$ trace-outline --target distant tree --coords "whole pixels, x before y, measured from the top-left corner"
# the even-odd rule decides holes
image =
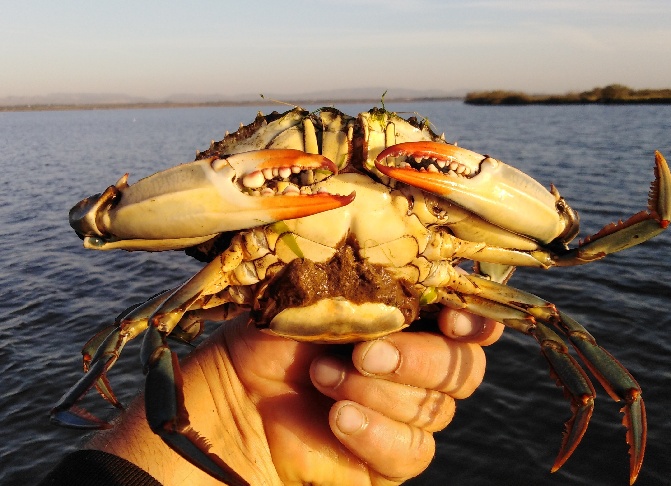
[[[623,100],[630,98],[632,94],[632,90],[628,87],[623,85],[618,84],[615,84],[604,87],[601,91],[601,98],[602,102],[606,103],[614,101],[618,101]]]

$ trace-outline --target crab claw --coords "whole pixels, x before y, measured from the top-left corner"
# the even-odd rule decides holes
[[[563,242],[569,241],[575,235],[577,228],[577,217],[556,193],[548,191],[535,180],[522,172],[498,160],[452,145],[436,142],[409,142],[390,146],[377,156],[375,164],[379,171],[389,177],[442,197],[474,213],[493,224],[514,233],[527,236],[542,243],[548,243],[558,238]],[[382,164],[386,158],[392,158],[393,163]]]
[[[180,249],[192,246],[207,240],[222,232],[240,230],[288,219],[307,216],[346,205],[354,199],[354,195],[335,195],[323,192],[312,193],[311,185],[337,173],[337,167],[328,158],[295,150],[284,149],[252,151],[221,158],[202,159],[159,172],[128,186],[126,176],[102,193],[83,200],[70,210],[70,223],[88,248],[100,249],[153,250]]]

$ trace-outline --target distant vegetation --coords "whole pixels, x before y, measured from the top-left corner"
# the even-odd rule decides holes
[[[635,90],[619,84],[615,84],[600,88],[595,88],[589,91],[578,93],[570,93],[559,95],[534,95],[521,92],[505,91],[500,90],[483,92],[471,92],[466,95],[465,103],[476,105],[515,105],[544,104],[548,105],[559,104],[588,104],[592,103],[605,104],[649,104],[656,103],[671,104],[671,89],[652,90],[654,89]]]

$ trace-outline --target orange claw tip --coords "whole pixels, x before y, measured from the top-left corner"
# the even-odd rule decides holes
[[[326,193],[320,193],[309,195],[278,195],[270,197],[258,197],[258,204],[272,215],[273,219],[279,220],[300,218],[348,205],[355,199],[356,194],[354,191],[348,195],[337,195]]]

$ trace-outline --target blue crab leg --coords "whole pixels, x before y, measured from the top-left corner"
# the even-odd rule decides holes
[[[99,355],[98,350],[104,348],[106,341],[112,333],[118,334],[119,330],[119,326],[115,324],[105,328],[92,337],[85,345],[82,350],[83,364],[84,372],[88,373],[90,369],[95,363],[93,357]],[[121,404],[116,398],[111,388],[111,386],[107,378],[106,373],[112,365],[105,367],[99,378],[95,384],[97,390],[103,398],[118,408],[123,408]]]
[[[560,449],[551,471],[555,472],[566,462],[582,439],[587,429],[594,407],[594,401],[596,394],[592,384],[588,377],[577,361],[569,354],[568,349],[559,335],[541,323],[537,322],[536,327],[531,333],[539,343],[543,354],[546,358],[550,366],[552,376],[556,378],[558,385],[564,388],[571,403],[572,416],[565,426],[565,431]]]
[[[54,423],[74,428],[96,429],[109,427],[109,424],[75,405],[94,385],[103,398],[119,409],[124,409],[116,397],[107,378],[107,373],[114,366],[127,342],[136,337],[147,329],[148,319],[169,294],[170,291],[163,291],[143,303],[132,306],[117,317],[115,324],[104,328],[91,338],[82,349],[84,374],[78,381],[61,399],[51,411],[51,418]],[[195,310],[185,314],[168,338],[187,344],[199,334],[202,329],[201,323],[212,311]]]
[[[570,400],[572,415],[565,425],[565,430],[559,452],[551,470],[555,472],[566,462],[580,442],[588,426],[594,406],[595,391],[589,378],[576,360],[568,354],[568,349],[560,336],[529,313],[528,301],[523,309],[514,305],[522,302],[498,302],[488,298],[487,291],[477,295],[456,295],[439,289],[437,293],[441,302],[449,307],[464,308],[473,313],[497,320],[517,331],[531,335],[537,340],[550,367],[551,376],[555,378],[559,386],[563,388],[566,397]],[[535,298],[533,304],[537,311],[555,310],[553,306]],[[515,291],[507,287],[509,296]]]
[[[645,407],[641,394],[640,386],[627,370],[606,350],[598,346],[593,336],[582,326],[563,312],[559,312],[559,320],[557,324],[569,338],[573,346],[592,373],[596,377],[613,400],[618,401],[623,400],[625,404],[621,411],[625,414],[623,423],[627,429],[627,442],[630,447],[629,451],[630,459],[630,483],[633,484],[639,473],[644,456],[647,436],[647,425]]]
[[[162,292],[151,298],[144,303],[131,307],[120,314],[115,325],[106,327],[87,342],[82,351],[85,374],[66,393],[51,411],[51,421],[67,427],[92,429],[107,428],[109,424],[75,405],[94,385],[104,398],[118,408],[123,408],[113,392],[106,375],[116,362],[122,350],[126,343],[147,329],[148,318],[166,298],[168,292]]]
[[[467,310],[499,320],[508,326],[531,335],[537,339],[555,377],[571,399],[573,415],[566,425],[566,433],[557,459],[552,470],[557,470],[568,458],[579,442],[587,426],[593,405],[594,392],[589,380],[575,360],[568,355],[568,350],[559,335],[548,328],[553,327],[567,337],[583,361],[613,399],[626,402],[623,408],[624,418],[623,423],[627,429],[627,442],[630,446],[630,484],[636,480],[643,461],[647,434],[646,414],[640,387],[628,371],[609,353],[598,345],[592,335],[582,326],[564,313],[559,311],[550,303],[532,294],[473,275],[464,276],[480,290],[477,295],[459,295]],[[454,300],[443,299],[447,305],[453,305]]]

